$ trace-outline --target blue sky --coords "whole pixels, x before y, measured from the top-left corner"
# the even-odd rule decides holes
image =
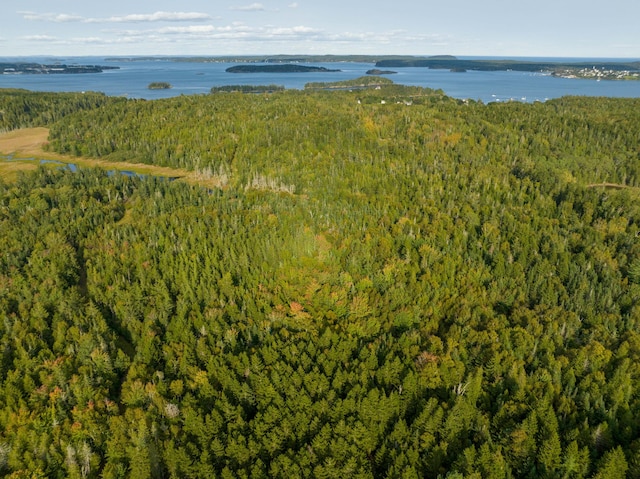
[[[640,2],[633,0],[544,0],[515,2],[504,0],[444,0],[436,2],[428,0],[356,1],[342,0],[229,0],[135,1],[113,0],[97,2],[82,0],[3,0],[0,18],[0,56],[52,55],[207,55],[276,54],[384,54],[591,57],[640,58]]]

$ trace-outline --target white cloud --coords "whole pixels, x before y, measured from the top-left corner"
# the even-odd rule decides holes
[[[56,39],[58,38],[47,35],[30,35],[22,37],[26,40],[31,41],[44,41],[48,42],[58,40]]]
[[[164,34],[205,34],[215,32],[216,28],[211,25],[199,25],[195,26],[175,27],[167,27],[156,30],[157,33]]]
[[[65,36],[60,32],[56,38],[41,33],[22,38],[39,46],[46,44],[83,49],[88,52],[94,46],[113,52],[122,44],[121,50],[133,50],[128,45],[134,45],[136,50],[160,49],[167,51],[189,53],[213,48],[248,52],[255,51],[289,49],[293,45],[304,50],[323,49],[328,51],[350,47],[359,51],[385,48],[390,45],[413,46],[420,45],[425,51],[434,46],[446,44],[452,39],[435,35],[402,30],[370,31],[341,31],[316,25],[253,24],[237,21],[219,25],[207,20],[220,19],[207,14],[196,12],[173,12],[157,11],[153,13],[144,13],[98,17],[85,17],[71,14],[20,12],[26,20],[64,24],[74,22],[78,25],[94,25],[93,29],[86,32],[86,36],[79,30],[73,33],[65,25]],[[232,7],[232,10],[272,12],[260,2]],[[298,2],[288,4],[288,8],[298,8]]]
[[[265,9],[264,5],[260,3],[252,3],[252,4],[244,6],[234,6],[230,7],[231,10],[244,11],[264,11]]]
[[[60,23],[73,22],[80,22],[85,21],[83,17],[75,15],[64,14],[46,13],[38,13],[26,11],[17,12],[22,15],[25,20],[36,21],[43,21]]]
[[[76,15],[51,13],[46,13],[24,12],[18,12],[22,14],[24,19],[32,21],[42,21],[60,23],[67,23],[71,22],[82,23],[132,23],[155,22],[173,22],[196,21],[204,21],[211,20],[213,17],[209,14],[197,12],[166,12],[160,11],[148,14],[131,14],[120,16],[116,16],[101,18],[84,17]]]
[[[268,27],[265,31],[269,32],[270,35],[275,36],[290,36],[295,35],[322,34],[322,30],[309,27],[301,26],[297,26],[293,27]]]
[[[169,42],[175,44],[192,39],[198,39],[198,41],[205,41],[224,40],[246,42],[300,42],[312,40],[329,41],[336,37],[320,29],[301,25],[290,27],[266,26],[256,27],[237,22],[223,26],[203,25],[179,26],[169,26],[155,29],[135,30],[109,30],[103,32],[108,36],[116,36],[122,38],[136,38],[139,43],[154,42]]]
[[[299,4],[296,2],[294,2],[288,5],[289,8],[294,8],[292,9],[298,8]]]
[[[301,25],[285,27],[272,25],[258,26],[251,26],[241,22],[235,22],[224,26],[205,25],[171,26],[149,29],[106,30],[104,35],[133,39],[141,43],[150,42],[166,42],[177,44],[194,39],[200,41],[227,40],[247,43],[274,42],[312,42],[348,44],[357,44],[386,45],[394,43],[403,44],[409,43],[413,44],[434,45],[442,44],[444,39],[440,36],[429,34],[411,34],[405,31],[398,30],[382,32],[333,32],[318,28]]]
[[[103,19],[91,19],[92,21],[97,22],[125,23],[128,22],[157,22],[161,21],[168,22],[195,21],[204,21],[213,19],[210,15],[204,13],[194,12],[164,12],[161,11],[150,14],[133,14],[122,16],[115,16]]]
[[[80,37],[72,39],[72,42],[75,43],[96,44],[100,44],[109,43],[109,41],[104,39],[105,38],[97,37]]]

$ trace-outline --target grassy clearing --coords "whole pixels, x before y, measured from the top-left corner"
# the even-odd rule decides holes
[[[186,170],[129,162],[115,162],[91,158],[76,157],[45,151],[44,147],[48,141],[49,129],[40,127],[15,130],[7,133],[0,134],[0,155],[12,155],[15,160],[9,161],[0,161],[0,176],[6,181],[14,181],[20,171],[27,171],[36,169],[38,164],[25,159],[32,158],[54,160],[64,163],[71,163],[81,167],[95,167],[118,171],[130,171],[143,175],[178,178],[191,184],[212,188],[222,186],[223,182],[215,176],[204,178],[196,173]],[[26,161],[19,161],[22,157]]]
[[[33,170],[37,169],[37,164],[33,162],[25,161],[0,161],[0,178],[4,181],[8,183],[14,182],[18,177],[19,173]]]
[[[11,131],[6,133],[0,134],[0,153],[5,154],[12,154],[17,157],[32,157],[36,155],[43,157],[42,155],[46,154],[43,150],[43,146],[47,143],[49,131],[48,129],[39,127],[40,128],[30,128]]]

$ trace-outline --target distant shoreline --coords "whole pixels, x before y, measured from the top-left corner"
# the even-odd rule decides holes
[[[0,74],[12,75],[31,74],[69,74],[92,73],[100,73],[106,70],[120,69],[116,66],[83,65],[49,64],[22,62],[16,62],[14,63],[0,63]]]
[[[330,69],[323,67],[309,66],[293,64],[272,64],[262,65],[252,64],[250,65],[238,65],[227,68],[225,71],[229,73],[309,73],[338,72],[341,70],[334,69]]]
[[[413,55],[279,55],[265,56],[247,55],[245,56],[174,56],[106,57],[105,61],[112,62],[161,61],[191,63],[236,63],[241,64],[226,71],[235,73],[262,72],[308,72],[301,63],[371,63],[375,68],[370,70],[376,74],[390,74],[396,72],[387,68],[422,67],[432,69],[446,69],[453,72],[480,71],[516,71],[545,73],[564,78],[577,78],[601,80],[640,80],[640,61],[633,59],[626,60],[578,59],[574,61],[546,59],[541,60],[533,57],[529,60],[525,58],[511,59],[499,57],[493,58],[461,58],[451,55],[417,56]]]
[[[469,60],[454,58],[435,58],[398,59],[382,60],[376,63],[377,68],[399,68],[414,67],[434,69],[447,69],[454,72],[473,71],[511,71],[534,72],[546,72],[558,77],[569,78],[604,79],[629,80],[640,79],[640,61],[625,61],[615,62],[611,61],[597,62],[591,61],[571,62],[557,61],[494,60],[490,59]]]

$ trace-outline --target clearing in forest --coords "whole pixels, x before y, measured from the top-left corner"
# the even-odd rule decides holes
[[[189,183],[211,188],[221,186],[221,182],[216,176],[204,177],[195,172],[179,169],[138,163],[109,161],[105,160],[64,155],[44,150],[44,146],[48,143],[49,129],[42,127],[20,129],[0,134],[0,154],[12,157],[11,161],[0,161],[0,177],[8,181],[14,180],[19,172],[37,169],[38,164],[30,160],[35,159],[55,160],[57,162],[72,164],[83,167],[97,167],[110,170],[121,171],[129,171],[144,175],[175,178],[180,178]]]

